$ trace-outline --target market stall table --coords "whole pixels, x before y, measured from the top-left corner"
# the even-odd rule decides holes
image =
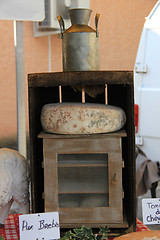
[[[4,227],[0,229],[0,236],[4,237],[5,240],[18,240],[19,238],[19,214],[15,214],[13,215],[9,215],[7,220],[5,221],[5,225]],[[150,231],[150,229],[146,226],[139,220],[137,219],[136,225],[137,231]],[[109,238],[109,240],[113,239],[114,238]]]

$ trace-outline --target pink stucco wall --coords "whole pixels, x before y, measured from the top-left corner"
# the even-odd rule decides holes
[[[91,17],[90,25],[94,28],[94,17],[97,12],[101,14],[99,23],[100,45],[100,66],[101,70],[133,70],[136,54],[141,33],[145,19],[157,1],[155,0],[90,0],[90,7],[93,11]],[[17,129],[16,106],[16,83],[15,60],[14,40],[13,29],[13,21],[0,21],[0,80],[0,138],[9,137],[16,135]],[[28,102],[27,89],[27,73],[47,72],[49,68],[48,55],[48,37],[35,38],[33,35],[33,22],[24,22],[24,43],[25,65],[26,91],[26,107]],[[52,35],[50,39],[51,41],[51,71],[62,71],[62,57],[61,40],[59,35]],[[27,109],[27,130],[28,128],[28,107]]]

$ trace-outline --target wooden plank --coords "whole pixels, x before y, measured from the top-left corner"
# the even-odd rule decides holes
[[[128,101],[126,107],[128,108],[130,104],[130,113],[128,116],[127,133],[128,131],[129,137],[126,139],[127,143],[127,148],[128,150],[126,152],[128,161],[126,161],[125,166],[125,176],[127,180],[128,178],[128,184],[125,185],[125,199],[126,209],[128,216],[128,223],[134,225],[134,228],[136,228],[136,216],[137,212],[136,203],[136,174],[135,147],[135,134],[134,136],[135,131],[135,127],[133,119],[134,119],[134,92],[132,91],[130,95],[128,90],[127,93],[128,100],[130,103],[129,105]],[[131,208],[133,208],[132,209],[131,213],[129,213]],[[128,186],[132,186],[132,190],[130,187]]]
[[[39,138],[37,142],[37,135],[40,131],[41,125],[38,117],[39,115],[37,114],[38,110],[36,103],[37,95],[36,89],[28,89],[29,99],[29,124],[30,146],[30,151],[31,171],[31,184],[32,192],[31,190],[32,200],[32,211],[33,213],[37,212],[41,212],[38,210],[43,209],[44,203],[42,198],[43,186],[44,185],[43,180],[43,172],[42,168],[43,154],[43,149],[42,140],[40,139]]]
[[[45,211],[47,212],[51,210],[54,211],[58,211],[58,177],[56,161],[56,154],[52,153],[53,152],[48,152],[46,148],[46,144],[45,143],[43,148],[44,156],[44,189],[45,207]]]
[[[112,208],[102,207],[98,207],[96,208],[60,208],[59,215],[60,213],[60,224],[67,223],[79,223],[83,224],[84,222],[87,223],[122,223],[123,221],[123,216],[122,209],[120,208]]]
[[[132,84],[133,82],[133,72],[131,71],[87,71],[85,72],[61,72],[47,73],[43,73],[29,74],[28,77],[28,81],[29,87],[41,87],[60,86],[58,85],[65,86],[70,85],[74,86],[79,85],[92,85],[119,84]]]
[[[52,151],[57,153],[58,154],[65,154],[70,153],[68,154],[79,153],[106,153],[114,151],[115,152],[120,152],[121,150],[121,144],[120,139],[110,137],[112,138],[96,139],[91,139],[93,138],[85,139],[46,139],[45,142],[47,143],[47,147],[48,149],[52,149]]]
[[[67,134],[62,135],[58,134],[51,134],[43,132],[42,132],[38,134],[38,138],[50,139],[54,138],[52,139],[62,139],[60,138],[64,139],[67,138],[71,139],[78,138],[94,138],[92,139],[98,138],[102,139],[106,137],[126,137],[127,135],[126,131],[125,130],[121,130],[119,131],[105,134],[87,134],[75,135],[77,134],[73,135]]]
[[[122,207],[123,190],[122,189],[122,169],[123,165],[122,161],[122,157],[121,153],[117,153],[114,152],[110,153],[109,154],[109,159],[108,163],[109,175],[109,206],[117,206]]]
[[[96,229],[94,228],[105,227],[107,225],[110,230],[110,234],[112,235],[113,234],[124,233],[125,230],[126,232],[128,227],[129,227],[126,217],[126,216],[124,213],[123,222],[121,223],[107,223],[109,222],[103,223],[88,223],[84,222],[83,224],[87,227],[92,228]],[[63,232],[63,228],[79,228],[83,225],[80,223],[76,223],[72,224],[68,223],[61,223],[61,229]],[[131,230],[129,231],[133,231],[133,226],[130,226]]]
[[[111,233],[107,236],[117,236],[118,234],[118,236],[121,234],[115,233],[114,235],[113,229],[118,229],[118,232],[121,232],[121,227],[122,229],[122,234],[124,234],[125,229],[127,232],[127,229],[129,226],[126,220],[125,222],[121,223],[106,223],[108,222],[104,223],[85,223],[84,221],[83,225],[86,227],[91,228],[98,228],[107,226],[110,229]],[[82,223],[61,223],[61,233],[63,230],[63,228],[81,228],[82,224]],[[133,226],[132,229],[131,231],[133,231]]]

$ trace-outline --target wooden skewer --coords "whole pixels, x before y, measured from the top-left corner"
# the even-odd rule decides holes
[[[85,103],[85,88],[82,88],[82,103]]]
[[[62,103],[62,89],[60,85],[59,88],[59,103]]]
[[[105,103],[107,106],[108,102],[108,95],[107,88],[107,84],[105,84]]]

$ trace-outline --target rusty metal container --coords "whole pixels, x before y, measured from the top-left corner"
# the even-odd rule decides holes
[[[48,104],[43,106],[41,113],[41,123],[44,131],[49,133],[62,134],[83,134],[104,133],[116,131],[122,128],[125,123],[126,119],[125,113],[121,108],[109,105],[100,104],[80,103],[54,103],[52,104]]]
[[[63,70],[66,71],[86,71],[99,70],[99,45],[98,26],[99,14],[96,14],[95,18],[95,22],[96,30],[92,29],[88,24],[90,17],[92,11],[89,9],[82,9],[76,8],[78,9],[70,9],[69,12],[70,17],[72,25],[71,27],[66,30],[65,31],[64,22],[61,16],[57,17],[60,25],[61,31],[62,44],[63,60]]]

